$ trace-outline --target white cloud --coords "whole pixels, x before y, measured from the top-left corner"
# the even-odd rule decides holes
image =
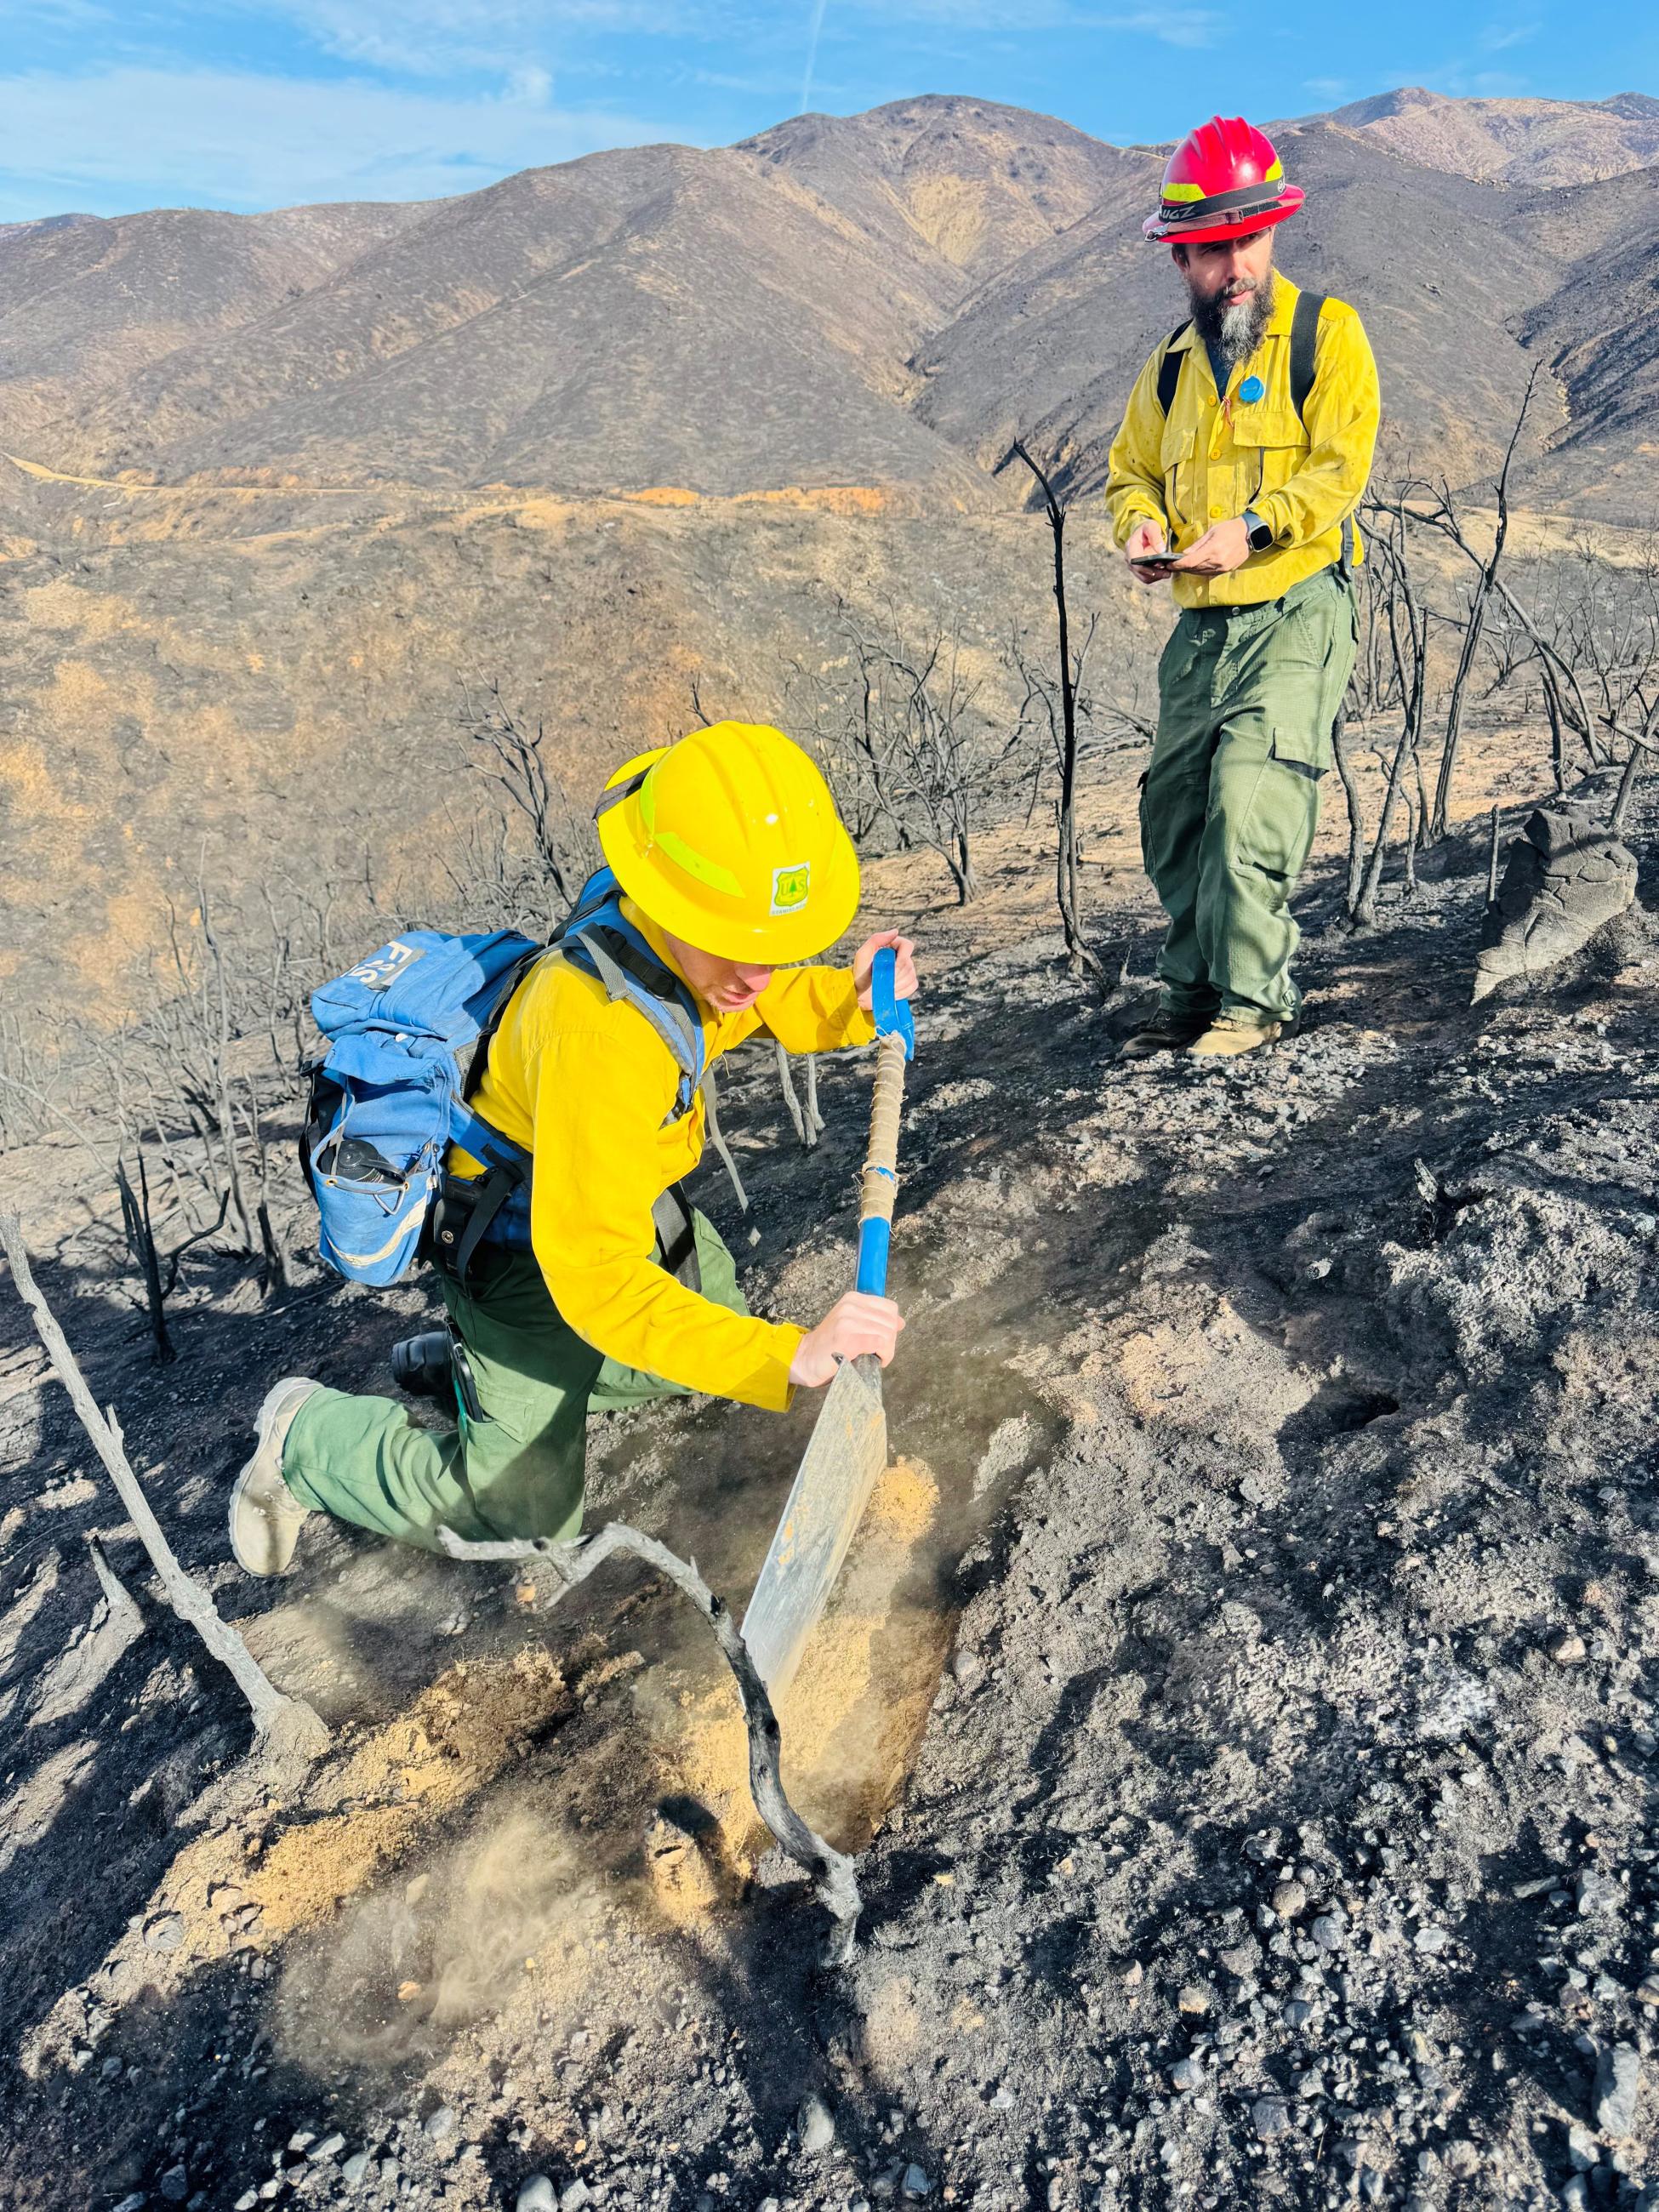
[[[137,190],[151,204],[186,204],[240,210],[347,198],[416,199],[465,191],[519,168],[566,161],[605,148],[688,136],[621,112],[564,110],[538,101],[534,80],[521,81],[517,96],[450,97],[356,80],[315,81],[228,71],[123,67],[76,77],[42,72],[0,78],[0,220],[80,208],[97,212],[131,207]]]
[[[1127,33],[1182,46],[1209,44],[1224,22],[1222,11],[1205,6],[1180,5],[1133,9],[1122,12],[1073,3],[1073,0],[837,0],[847,11],[878,15],[887,25],[933,23],[954,32],[1003,30],[1025,33],[1067,29],[1080,33]]]
[[[1539,27],[1534,22],[1507,27],[1491,27],[1483,33],[1480,41],[1481,51],[1487,52],[1504,52],[1537,38]]]
[[[557,49],[565,40],[585,33],[663,37],[681,34],[715,37],[731,30],[730,11],[716,4],[684,5],[684,0],[402,0],[395,12],[379,0],[234,0],[243,12],[286,22],[319,49],[350,62],[402,75],[439,75],[466,70],[507,71],[523,65],[526,56],[562,59]]]

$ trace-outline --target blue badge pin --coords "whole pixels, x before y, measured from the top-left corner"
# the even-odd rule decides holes
[[[1266,387],[1262,380],[1258,376],[1253,374],[1243,381],[1239,388],[1238,398],[1243,404],[1254,404],[1264,396]]]

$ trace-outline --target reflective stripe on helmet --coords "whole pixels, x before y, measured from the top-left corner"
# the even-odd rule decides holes
[[[743,886],[732,871],[698,852],[672,829],[657,824],[653,781],[654,768],[643,776],[638,791],[641,822],[652,842],[689,874],[712,889],[729,896],[741,896]]]

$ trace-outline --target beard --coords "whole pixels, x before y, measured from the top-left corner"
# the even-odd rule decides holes
[[[1271,267],[1259,286],[1242,297],[1229,301],[1220,294],[1201,300],[1193,293],[1194,322],[1199,335],[1211,352],[1220,355],[1230,374],[1233,368],[1251,357],[1261,343],[1274,306],[1275,276]]]

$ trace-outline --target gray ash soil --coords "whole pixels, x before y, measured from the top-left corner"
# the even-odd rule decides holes
[[[1652,2137],[1659,1972],[1652,1687],[1659,1625],[1656,1455],[1659,930],[1639,905],[1549,983],[1468,1008],[1482,902],[1477,856],[1454,848],[1446,874],[1359,940],[1330,927],[1332,884],[1311,886],[1304,969],[1319,1019],[1276,1054],[1234,1068],[1113,1064],[1134,1007],[1060,973],[1048,936],[975,956],[975,913],[921,917],[935,976],[909,1100],[897,1287],[912,1323],[886,1389],[894,1443],[938,1480],[938,1509],[860,1545],[833,1633],[863,1672],[804,1727],[802,1798],[860,1857],[866,1912],[851,1967],[820,1970],[821,1917],[791,1867],[732,1836],[716,1722],[720,1680],[697,1623],[631,1571],[547,1613],[502,1578],[309,1531],[296,1583],[256,1589],[224,1565],[222,1500],[259,1393],[296,1366],[365,1388],[419,1293],[377,1301],[313,1283],[275,1310],[207,1273],[179,1316],[180,1364],[159,1376],[82,1230],[41,1273],[103,1399],[115,1398],[169,1529],[277,1678],[327,1714],[338,1748],[307,1782],[261,1772],[233,1692],[159,1607],[131,1536],[6,1297],[0,1844],[8,1923],[0,1993],[9,2053],[0,2205],[472,2205],[584,2203],[838,2212],[915,2201],[1007,2208],[1632,2203]],[[746,1588],[809,1420],[690,1403],[608,1423],[595,1455],[596,1517],[623,1512],[696,1554],[716,1589]],[[867,1077],[856,1062],[826,1072],[827,1139],[810,1158],[785,1146],[775,1079],[757,1055],[725,1101],[755,1204],[754,1287],[787,1310],[808,1311],[840,1283]],[[96,1595],[81,1537],[96,1528],[144,1609],[149,1631],[78,1711],[28,1725],[43,1674]],[[747,1249],[718,1183],[704,1199]]]

